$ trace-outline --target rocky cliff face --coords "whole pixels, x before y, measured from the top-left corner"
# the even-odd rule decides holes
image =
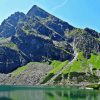
[[[9,17],[3,21],[0,27],[0,37],[11,37],[9,36],[15,35],[17,26],[19,22],[23,21],[25,18],[25,14],[23,13],[17,12],[13,14]]]
[[[72,44],[74,43],[76,48],[80,51],[84,52],[84,57],[88,59],[91,55],[92,51],[93,53],[95,52],[96,53],[100,52],[100,44],[99,37],[100,37],[99,33],[91,29],[87,28],[83,30],[84,29],[79,29],[72,26],[66,22],[52,15],[35,5],[35,6],[32,7],[26,15],[22,13],[18,12],[17,12],[6,19],[4,20],[0,26],[0,72],[3,73],[8,73],[23,65],[24,65],[31,61],[36,62],[49,62],[49,63],[53,60],[65,61],[66,60],[70,61],[71,60],[74,58],[74,50]]]
[[[99,37],[99,33],[98,33],[95,31],[87,28],[83,30],[81,29],[75,29],[72,31],[68,33],[70,37],[69,39],[73,40],[72,41],[72,43],[73,41],[76,47],[77,48],[78,48],[80,52],[83,52],[85,58],[89,59],[91,55],[91,53],[99,53],[100,51],[100,44]]]
[[[43,31],[44,29],[43,26],[46,27],[47,28],[52,31],[53,31],[53,34],[50,34],[52,36],[53,35],[53,38],[60,38],[62,41],[62,37],[64,41],[65,40],[65,36],[64,38],[65,32],[75,29],[75,28],[66,22],[65,22],[58,18],[54,16],[43,10],[35,5],[35,6],[32,7],[27,14],[28,17],[32,19],[34,18],[38,20],[39,22],[39,24],[37,25],[39,25],[41,29],[39,29]],[[47,34],[48,33],[46,29],[46,32],[39,32],[42,33],[46,33]],[[40,25],[42,24],[43,25],[42,28]],[[37,29],[37,26],[36,27]]]

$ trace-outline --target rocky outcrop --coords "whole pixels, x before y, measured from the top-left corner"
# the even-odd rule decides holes
[[[100,42],[90,35],[91,34],[84,33],[84,34],[76,38],[75,42],[77,47],[78,48],[85,53],[84,54],[84,55],[86,58],[90,58],[92,52],[93,53],[99,53],[100,51]]]
[[[22,55],[21,56],[20,52],[13,50],[7,47],[0,46],[0,72],[3,73],[8,73],[18,68],[19,65],[19,67],[24,65],[25,64],[29,62],[29,60]]]
[[[100,38],[100,33],[99,33],[94,30],[89,28],[85,28],[84,30],[89,33],[91,33],[89,34],[96,38]]]
[[[0,27],[0,37],[7,37],[5,38],[15,35],[16,32],[16,28],[19,22],[24,20],[25,18],[25,14],[20,12],[15,12],[17,13],[13,14],[9,17],[3,21]]]
[[[71,31],[67,34],[69,35],[68,41],[72,43],[74,43],[76,48],[80,50],[77,51],[82,52],[83,52],[84,57],[88,59],[91,57],[91,53],[98,54],[100,51],[100,44],[99,37],[99,33],[98,33],[95,31],[94,31],[87,29],[84,30],[80,29],[75,29]]]

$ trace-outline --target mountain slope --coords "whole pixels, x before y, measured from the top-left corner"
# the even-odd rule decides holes
[[[29,12],[27,15],[18,12],[12,15],[5,20],[1,25],[1,30],[0,35],[1,33],[1,38],[6,38],[5,40],[8,38],[10,38],[9,43],[5,43],[1,42],[2,46],[6,47],[12,43],[16,47],[18,51],[15,50],[16,54],[17,52],[22,56],[24,56],[24,59],[28,60],[20,63],[19,61],[15,68],[12,68],[13,65],[11,62],[17,62],[12,59],[10,63],[9,60],[11,58],[6,57],[6,61],[7,59],[8,61],[10,65],[4,64],[6,65],[3,65],[4,70],[0,72],[5,73],[7,73],[22,65],[27,64],[27,62],[31,61],[46,62],[46,61],[50,62],[53,60],[58,60],[62,61],[66,60],[66,59],[70,61],[72,58],[73,60],[73,50],[72,46],[68,43],[66,41],[66,46],[64,41],[63,43],[64,39],[65,41],[64,35],[65,34],[64,31],[66,29],[62,30],[64,34],[63,35],[59,31],[59,33],[54,30],[56,29],[51,28],[42,22],[43,21],[41,17],[40,19],[37,14],[35,16],[35,10],[39,13],[44,13],[48,15],[48,16],[52,16],[51,15],[40,8],[36,6],[34,6]],[[55,17],[53,15],[51,21],[54,17],[57,20],[61,20]],[[10,47],[6,49],[14,49],[9,46]],[[1,60],[0,62],[4,63],[5,62]],[[10,66],[12,69],[10,71],[9,68]],[[70,29],[70,24],[69,27],[67,27],[65,27]],[[61,21],[62,24],[63,26],[63,21]],[[29,13],[32,12],[32,15],[30,14]],[[68,26],[68,25],[69,24],[65,22],[67,25]],[[7,69],[7,70],[5,70],[5,66]],[[5,57],[4,53],[3,56],[4,57]],[[8,24],[9,22],[10,24],[10,25]],[[39,10],[40,12],[37,11]],[[5,52],[7,52],[6,50]],[[21,59],[20,57],[19,59]],[[6,67],[7,65],[8,67]],[[9,71],[7,71],[8,69]],[[29,16],[30,15],[32,16]]]
[[[52,66],[51,70],[44,79],[44,83],[49,81],[50,79],[56,82],[55,80],[57,80],[61,82],[62,79],[75,79],[72,77],[78,77],[83,74],[82,79],[84,80],[83,76],[95,76],[99,77],[99,74],[98,75],[94,73],[94,70],[99,73],[99,71],[100,67],[98,66],[94,60],[98,58],[97,64],[100,60],[99,58],[100,54],[100,33],[99,33],[94,30],[87,28],[83,29],[77,28],[58,18],[50,14],[36,5],[34,5],[28,12],[27,14],[17,12],[6,19],[4,20],[0,26],[0,73],[9,73],[16,70],[18,68],[25,65],[30,62],[42,62],[50,64]],[[51,62],[55,62],[54,66]],[[27,70],[27,68],[25,72],[29,72]],[[86,74],[88,73],[89,75]]]

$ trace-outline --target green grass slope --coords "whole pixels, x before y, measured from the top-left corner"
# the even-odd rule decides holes
[[[72,65],[67,68],[65,69],[67,70],[63,70],[65,71],[61,74],[66,75],[70,73],[91,73],[91,68],[93,72],[95,68],[95,70],[96,70],[100,69],[100,54],[96,54],[98,55],[92,53],[90,59],[88,59],[84,58],[83,53],[84,52],[79,52],[79,54],[77,60],[75,61],[74,62]],[[49,73],[44,79],[43,83],[45,83],[50,79],[58,72],[65,66],[68,64],[68,61],[61,62],[57,61],[52,61],[51,66],[53,66],[53,68]]]

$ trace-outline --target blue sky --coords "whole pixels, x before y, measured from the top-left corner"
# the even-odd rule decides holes
[[[83,28],[88,27],[96,30],[100,32],[100,0],[0,0],[0,23],[5,19],[12,14],[17,11],[21,11],[22,12],[27,13],[27,12],[33,5],[37,5],[44,9],[50,13],[66,21],[72,25],[78,27]]]

